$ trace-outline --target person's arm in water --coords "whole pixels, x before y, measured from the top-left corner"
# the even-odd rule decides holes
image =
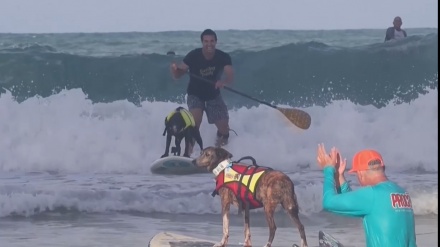
[[[390,27],[386,30],[386,34],[384,42],[391,40],[394,36],[394,27]]]
[[[323,208],[330,212],[337,213],[342,215],[351,216],[355,216],[359,217],[367,215],[371,210],[372,206],[374,203],[374,194],[373,190],[370,186],[361,188],[354,191],[349,191],[349,187],[347,182],[343,180],[343,184],[341,186],[341,194],[337,194],[336,187],[334,176],[336,171],[333,166],[326,166],[323,170],[324,175],[323,192]]]

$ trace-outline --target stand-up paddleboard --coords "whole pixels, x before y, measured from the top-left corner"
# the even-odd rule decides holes
[[[207,240],[169,232],[160,232],[152,237],[149,242],[148,247],[212,247],[216,242],[211,240]],[[242,247],[244,244],[234,244],[228,243],[228,247]],[[300,247],[295,244],[291,247]],[[333,247],[332,244],[324,247]]]
[[[153,174],[174,175],[184,175],[202,173],[209,173],[205,168],[200,168],[196,166],[196,165],[192,163],[193,159],[181,156],[169,156],[167,157],[161,158],[154,161],[151,165],[150,170]]]
[[[342,244],[333,237],[331,235],[327,234],[322,231],[319,231],[318,238],[319,236],[319,247],[344,247]]]
[[[150,241],[148,247],[212,247],[216,242],[214,241],[197,238],[192,237],[169,232],[161,232],[153,236]],[[232,245],[228,243],[228,246],[233,247],[242,247],[242,245]]]

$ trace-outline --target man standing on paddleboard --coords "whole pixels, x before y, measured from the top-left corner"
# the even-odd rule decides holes
[[[202,48],[197,48],[191,51],[186,55],[181,63],[171,63],[171,74],[174,79],[178,79],[189,71],[190,80],[187,89],[187,105],[194,118],[197,128],[200,128],[203,116],[203,112],[206,112],[207,118],[209,124],[215,124],[217,128],[217,135],[216,146],[222,146],[228,144],[229,132],[229,116],[227,107],[220,93],[220,89],[229,84],[232,83],[234,75],[233,71],[231,58],[229,54],[216,48],[217,40],[217,34],[211,29],[207,29],[202,32],[201,36]]]

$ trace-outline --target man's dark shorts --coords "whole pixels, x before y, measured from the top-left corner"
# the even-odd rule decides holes
[[[196,96],[192,95],[188,95],[187,98],[187,104],[190,111],[192,110],[190,109],[198,108],[204,110],[206,113],[209,125],[210,124],[212,124],[220,120],[229,120],[229,116],[227,107],[221,95],[218,95],[215,99],[207,101],[203,101],[199,98]]]

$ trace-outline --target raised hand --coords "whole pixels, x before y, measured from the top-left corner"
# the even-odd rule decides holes
[[[173,62],[170,66],[170,71],[173,78],[173,79],[177,79],[177,71],[178,69],[176,63]]]
[[[341,153],[338,153],[337,158],[337,162],[336,167],[338,170],[339,175],[343,175],[345,171],[346,167],[346,161],[345,157],[343,160],[342,158],[340,154]]]
[[[334,147],[331,149],[329,154],[326,152],[324,144],[320,143],[322,144],[318,144],[317,157],[318,165],[322,168],[326,167],[324,166],[330,165],[335,167],[337,163],[338,152],[336,148]]]

